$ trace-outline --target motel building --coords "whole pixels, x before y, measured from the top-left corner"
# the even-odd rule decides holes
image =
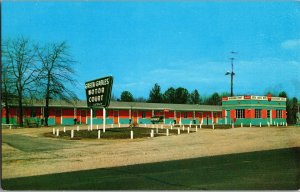
[[[266,125],[269,123],[273,125],[278,124],[286,123],[286,99],[281,97],[253,96],[237,96],[235,97],[228,97],[222,98],[222,106],[186,104],[147,103],[135,102],[118,102],[112,101],[109,106],[105,109],[106,124],[117,124],[126,125],[131,123],[146,124],[152,124],[151,119],[154,116],[163,116],[163,124],[201,124],[205,125],[218,124],[233,124],[254,125]],[[51,101],[49,107],[49,114],[48,125],[74,125],[75,119],[77,124],[90,124],[90,108],[87,107],[86,101],[78,101],[72,104],[66,103],[62,101]],[[24,104],[24,125],[26,125],[26,119],[34,119],[41,124],[44,118],[44,102],[40,101],[32,101]],[[17,104],[13,104],[9,106],[9,112],[10,124],[19,124],[19,110]],[[93,108],[93,124],[103,124],[103,108]],[[6,120],[6,113],[5,108],[2,104],[2,123],[5,124]]]
[[[245,125],[260,125],[277,125],[277,123],[280,125],[286,124],[286,98],[281,97],[261,96],[237,96],[233,97],[226,97],[222,98],[222,115],[225,124],[229,124],[233,123],[238,125],[242,123]]]

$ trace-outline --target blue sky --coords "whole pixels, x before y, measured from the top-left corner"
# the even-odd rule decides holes
[[[230,92],[230,77],[224,75],[231,67],[229,58],[232,50],[237,52],[234,68],[236,75],[234,81],[234,93],[261,95],[269,91],[277,93],[283,89],[290,96],[300,97],[300,2],[213,2],[179,2],[158,1],[148,2],[86,2],[81,1],[67,2],[21,2],[3,1],[2,6],[2,39],[24,36],[40,43],[46,43],[67,41],[72,55],[77,62],[74,66],[78,83],[78,88],[74,89],[81,99],[85,99],[84,82],[108,75],[114,76],[113,94],[119,98],[122,91],[128,90],[136,97],[148,98],[150,90],[156,82],[161,86],[163,92],[170,87],[184,87],[191,91],[197,88],[201,95],[209,95],[215,92]]]

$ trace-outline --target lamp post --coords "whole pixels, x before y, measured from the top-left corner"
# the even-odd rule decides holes
[[[235,74],[233,70],[233,62],[235,58],[233,57],[230,58],[231,62],[231,72],[228,71],[224,74],[226,75],[230,75],[231,77],[231,96],[233,96],[233,77]],[[238,52],[231,51],[231,54],[235,54]]]

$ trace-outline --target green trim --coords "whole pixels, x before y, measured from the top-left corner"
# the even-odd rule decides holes
[[[238,105],[224,105],[223,104],[222,109],[231,109],[242,108],[240,109],[255,108],[253,107],[257,108],[261,108],[264,107],[264,109],[266,108],[271,109],[275,108],[286,109],[286,106],[276,105],[269,105],[257,104],[247,105],[242,104]]]
[[[143,118],[139,118],[138,123],[141,124],[152,124],[151,119]]]
[[[103,119],[101,118],[93,118],[93,124],[103,124]],[[106,118],[106,124],[113,124],[113,118]],[[86,124],[90,124],[90,118],[87,118],[86,120]]]
[[[74,118],[63,118],[62,121],[62,125],[74,125]]]
[[[17,118],[15,117],[11,117],[13,118],[9,118],[9,124],[17,125]],[[6,117],[2,117],[2,124],[6,124]]]
[[[56,125],[55,122],[55,118],[48,118],[48,125]]]

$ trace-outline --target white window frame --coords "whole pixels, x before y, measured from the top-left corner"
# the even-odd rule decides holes
[[[255,109],[255,118],[262,118],[262,109]]]
[[[245,117],[245,109],[236,109],[236,118],[239,119],[244,119]]]

